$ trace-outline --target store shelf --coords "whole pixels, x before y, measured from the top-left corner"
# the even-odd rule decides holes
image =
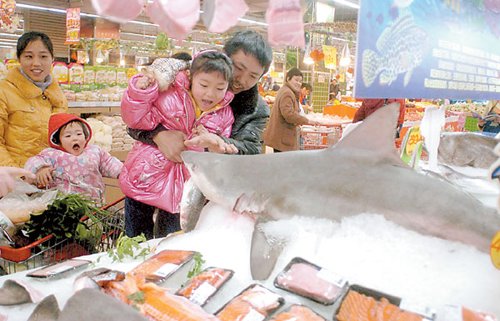
[[[68,103],[68,107],[69,107],[68,111],[73,114],[80,115],[86,113],[120,113],[120,108],[121,102],[119,101],[106,102],[94,101],[96,102],[88,101],[84,101],[80,102],[76,101],[77,102],[73,101]]]

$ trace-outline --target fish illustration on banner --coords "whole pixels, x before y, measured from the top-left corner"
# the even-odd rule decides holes
[[[400,74],[404,74],[404,86],[407,86],[411,78],[414,68],[420,65],[423,59],[423,49],[427,36],[426,32],[417,26],[414,22],[413,18],[409,13],[398,18],[392,25],[387,27],[377,39],[376,46],[377,52],[370,49],[365,49],[362,54],[362,76],[364,84],[368,87],[372,85],[376,79],[380,74],[379,81],[381,85],[389,85],[397,79]]]

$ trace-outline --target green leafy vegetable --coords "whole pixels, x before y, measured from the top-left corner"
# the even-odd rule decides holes
[[[79,234],[85,236],[84,238],[99,238],[102,232],[102,229],[95,230],[93,235],[86,235],[85,230],[90,230],[88,226],[100,222],[103,218],[108,217],[112,214],[97,207],[93,201],[79,194],[61,194],[49,205],[45,211],[35,214],[31,214],[30,219],[23,227],[31,243],[52,233],[56,240],[69,239],[78,239]],[[83,223],[81,219],[86,216],[90,219]]]
[[[143,233],[139,236],[133,237],[129,237],[121,233],[117,241],[115,249],[111,249],[107,251],[109,257],[113,258],[113,262],[119,261],[119,262],[123,261],[127,257],[135,259],[140,257],[144,257],[143,258],[151,252],[149,245],[143,246],[140,244],[146,241],[146,238]]]
[[[203,265],[205,262],[205,260],[203,258],[201,253],[197,252],[193,255],[194,265],[192,269],[188,272],[187,277],[190,278],[191,278],[199,274],[202,270]]]
[[[144,292],[140,291],[137,291],[127,296],[127,300],[128,298],[132,303],[132,307],[138,309],[138,306],[136,305],[144,304],[145,302]]]

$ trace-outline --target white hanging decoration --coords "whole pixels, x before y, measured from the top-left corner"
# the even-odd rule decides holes
[[[124,0],[92,0],[92,4],[98,15],[105,17],[105,18],[119,23],[123,23],[134,19],[140,14],[142,10],[144,5],[143,0],[128,0],[125,5]]]
[[[198,20],[199,20],[200,4],[199,0],[155,0],[147,6],[147,14],[154,23],[158,24],[163,31],[170,37],[177,39],[184,39],[193,28]]]
[[[202,18],[205,25],[210,32],[218,33],[222,33],[226,31],[231,27],[237,24],[239,18],[243,17],[248,10],[248,7],[244,0],[203,0],[203,11]]]
[[[303,15],[299,0],[269,0],[269,6],[266,12],[266,20],[269,25],[268,28],[268,40],[271,45],[276,46],[294,46],[304,48],[305,44],[305,38],[303,20]]]

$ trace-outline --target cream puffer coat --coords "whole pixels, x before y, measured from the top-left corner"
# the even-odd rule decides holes
[[[44,92],[23,75],[18,68],[11,69],[6,78],[0,81],[0,166],[10,166],[23,167],[27,159],[37,154],[43,149],[48,147],[48,121],[51,114],[67,111],[68,105],[67,101],[61,89],[55,80]]]

